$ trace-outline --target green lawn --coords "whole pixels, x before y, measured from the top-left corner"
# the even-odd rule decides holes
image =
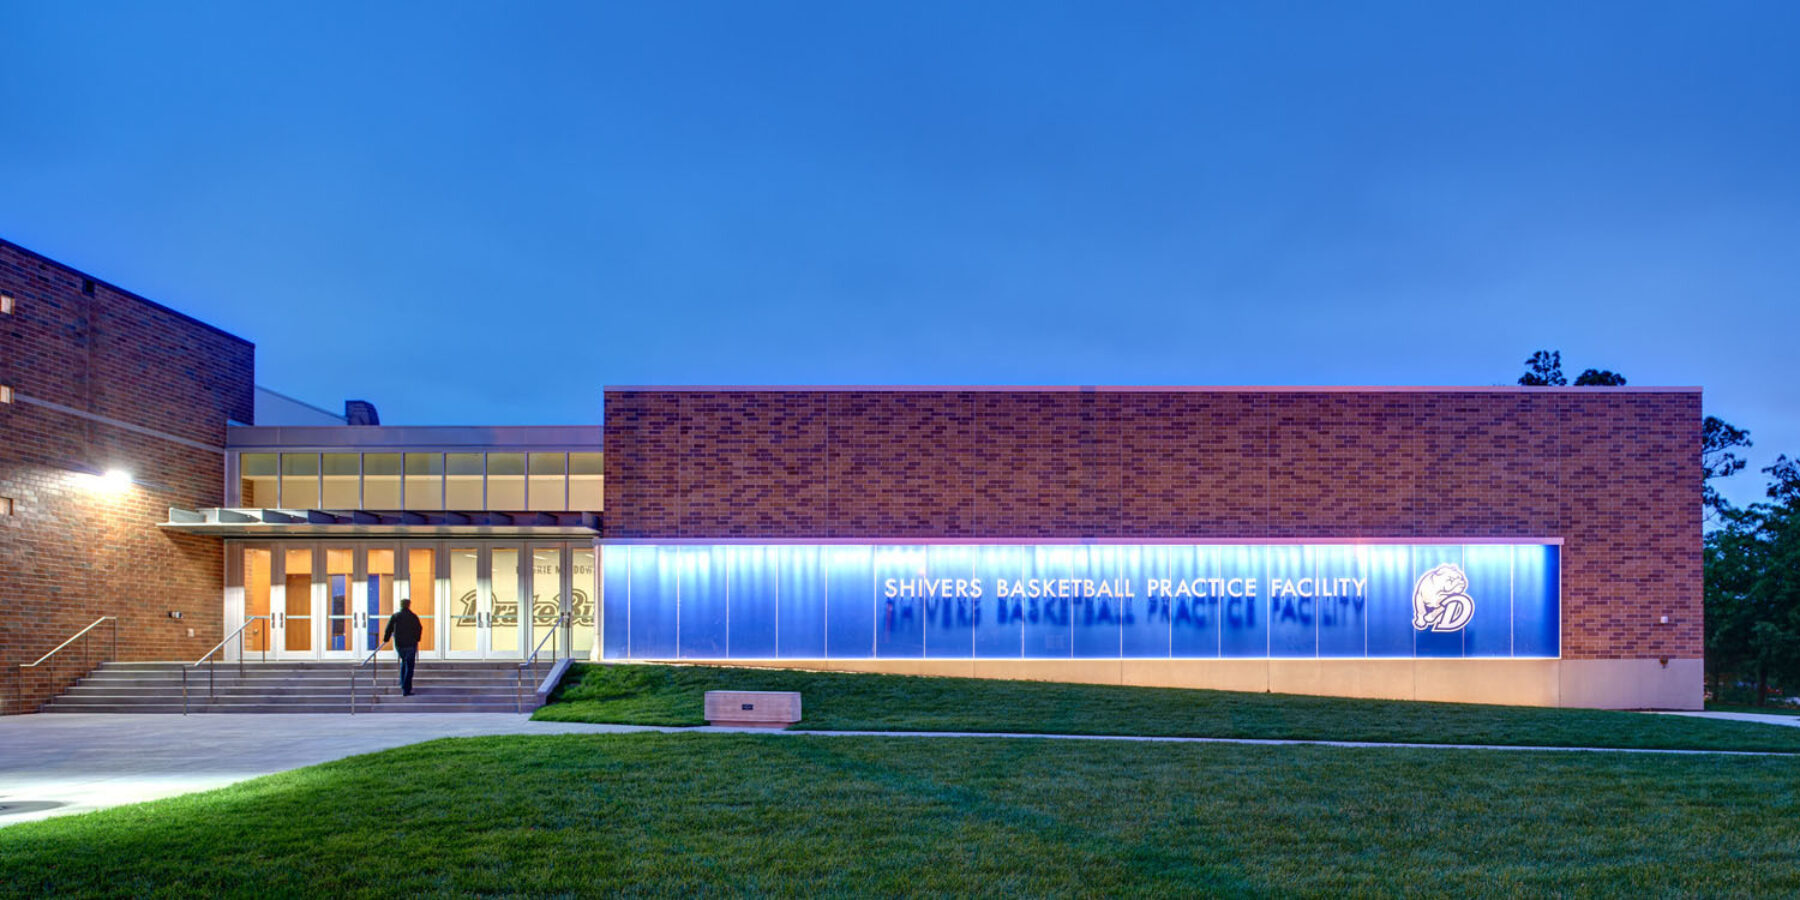
[[[535,713],[539,719],[658,725],[703,725],[703,692],[716,689],[801,691],[806,728],[820,730],[959,731],[1357,740],[1396,742],[1800,751],[1800,728],[1620,712],[1325,698],[1270,694],[736,668],[586,664],[573,669],[552,703]]]
[[[0,829],[0,893],[21,896],[340,896],[766,893],[787,894],[1121,894],[1564,893],[1624,896],[1800,893],[1800,760],[1575,753],[1112,743],[1038,740],[639,734],[442,740],[290,772],[203,794]]]

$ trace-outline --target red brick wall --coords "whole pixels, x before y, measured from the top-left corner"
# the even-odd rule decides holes
[[[15,297],[15,314],[0,317],[0,382],[14,386],[16,401],[0,409],[0,496],[14,498],[14,514],[0,519],[0,663],[0,692],[12,712],[13,663],[30,662],[100,615],[118,615],[122,659],[193,659],[219,640],[222,614],[222,551],[219,539],[169,534],[156,528],[170,506],[205,507],[222,503],[224,430],[228,417],[249,423],[253,414],[253,345],[99,281],[83,293],[88,276],[8,243],[0,242],[0,289]],[[136,483],[118,492],[105,491],[89,473],[114,467],[132,472]],[[27,698],[28,705],[74,674],[72,669],[40,678]],[[111,630],[104,625],[94,646],[110,642]],[[48,407],[43,402],[87,413],[87,417]]]
[[[1582,659],[1697,658],[1702,654],[1699,467],[1700,395],[1697,391],[1499,388],[1479,391],[1133,390],[614,390],[605,394],[606,536],[613,538],[953,539],[1032,538],[1564,538],[1563,656]]]

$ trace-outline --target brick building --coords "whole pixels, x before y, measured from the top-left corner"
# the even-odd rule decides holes
[[[605,427],[447,428],[375,425],[370,407],[342,418],[287,401],[254,408],[252,345],[14,246],[0,243],[0,286],[14,305],[0,320],[0,380],[14,395],[0,410],[0,492],[13,508],[0,522],[7,567],[0,574],[0,649],[9,668],[32,660],[101,615],[118,616],[121,658],[192,660],[222,640],[227,658],[356,662],[378,647],[381,623],[403,597],[427,620],[427,659],[516,659],[539,652],[609,660],[683,661],[1563,706],[1696,707],[1701,702],[1700,391],[1690,388],[623,388],[606,391]],[[35,671],[23,680],[26,709],[57,686],[57,674]]]
[[[218,539],[161,532],[155,527],[170,507],[212,507],[224,502],[226,423],[252,419],[253,344],[8,242],[0,241],[0,380],[11,400],[0,404],[0,540],[0,659],[13,671],[0,673],[1,709],[34,702],[75,672],[53,665],[22,672],[12,666],[31,662],[103,615],[116,617],[121,655],[139,660],[195,657],[220,639],[223,553]],[[94,632],[95,650],[113,640],[111,623]]]

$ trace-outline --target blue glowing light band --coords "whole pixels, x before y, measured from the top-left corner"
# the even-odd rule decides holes
[[[603,652],[607,659],[867,659],[874,658],[1091,659],[1114,658],[1553,658],[1560,655],[1559,543],[1470,543],[1398,544],[783,544],[629,544],[603,547]]]

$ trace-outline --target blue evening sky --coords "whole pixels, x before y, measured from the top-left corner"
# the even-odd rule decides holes
[[[136,4],[33,2],[0,6],[0,234],[256,341],[260,383],[327,407],[366,397],[394,424],[596,422],[604,383],[1510,384],[1533,349],[1561,348],[1569,369],[1615,368],[1640,385],[1704,385],[1709,410],[1754,432],[1756,466],[1800,448],[1800,3],[1770,3],[954,4]],[[1753,472],[1729,493],[1752,500],[1762,480]]]

